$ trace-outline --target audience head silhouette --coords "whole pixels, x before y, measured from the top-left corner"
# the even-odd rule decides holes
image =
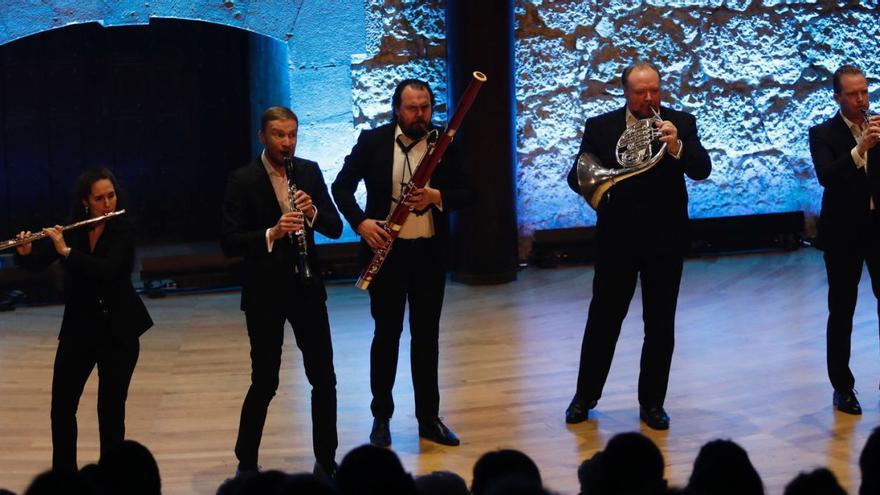
[[[77,472],[61,471],[46,471],[35,478],[24,493],[24,495],[90,495],[93,493],[91,487],[82,478]]]
[[[98,464],[100,475],[100,483],[106,493],[124,493],[132,495],[161,495],[161,483],[159,470],[155,459],[150,451],[144,445],[132,440],[125,440],[110,449],[102,455]]]
[[[270,470],[259,472],[251,476],[248,476],[235,493],[237,495],[257,495],[274,494],[281,486],[287,476],[284,472],[277,470]]]
[[[582,462],[578,469],[577,474],[580,487],[580,495],[599,495],[607,493],[603,485],[604,479],[602,469],[602,461],[603,453],[599,450],[593,457]]]
[[[451,471],[436,471],[413,479],[393,451],[367,444],[353,449],[343,459],[336,472],[335,481],[312,473],[287,474],[281,471],[247,472],[228,480],[216,490],[217,495],[291,495],[296,494],[335,495],[553,495],[543,486],[539,468],[529,456],[519,450],[505,449],[485,453],[475,462],[470,492],[463,477]],[[683,489],[669,488],[664,478],[664,460],[661,452],[649,438],[638,432],[617,434],[599,451],[580,465],[577,472],[581,495],[764,495],[763,482],[745,450],[732,440],[718,439],[704,444],[695,459],[688,485]],[[22,495],[116,495],[161,495],[161,480],[156,460],[147,448],[138,442],[127,439],[103,453],[98,464],[88,465],[78,472],[48,471],[37,476]],[[847,495],[834,475],[827,467],[802,472],[788,483],[783,495]],[[880,427],[876,427],[867,440],[858,461],[863,476],[858,495],[880,495]],[[16,495],[12,492],[0,488],[0,495]]]
[[[391,493],[405,495],[416,493],[415,485],[411,476],[406,472],[397,456],[393,451],[367,444],[354,449],[345,456],[340,464],[336,475],[337,489],[340,494],[351,495],[378,495]]]
[[[859,491],[859,495],[880,495],[880,427],[876,427],[867,440],[859,459],[859,463],[862,479]]]
[[[697,495],[764,495],[763,482],[752,464],[746,451],[733,441],[718,439],[706,443],[700,450],[694,462],[693,470],[689,480],[687,492]]]
[[[337,493],[335,488],[326,478],[309,473],[300,473],[286,476],[275,490],[274,495],[300,495],[304,494],[313,495],[333,495]]]
[[[834,474],[828,468],[820,468],[807,473],[802,472],[791,481],[785,488],[784,495],[846,495],[846,491],[840,486]]]
[[[550,495],[550,492],[543,488],[541,484],[533,479],[524,477],[515,477],[510,477],[502,478],[492,485],[486,493],[486,495]]]
[[[248,471],[250,472],[241,473],[233,478],[226,479],[217,489],[216,495],[238,495],[241,489],[250,478],[254,477],[259,473]]]
[[[629,432],[616,435],[607,443],[602,455],[601,469],[605,493],[636,495],[646,495],[663,493],[666,489],[666,482],[663,476],[664,462],[661,452],[651,440],[638,432]]]
[[[419,495],[470,495],[465,480],[457,474],[449,471],[434,471],[434,472],[416,477],[415,484]]]
[[[473,476],[471,489],[472,495],[483,495],[488,494],[491,487],[496,483],[504,479],[515,478],[529,480],[540,486],[542,482],[539,469],[532,459],[521,451],[509,449],[503,449],[486,453],[478,459],[473,468]]]

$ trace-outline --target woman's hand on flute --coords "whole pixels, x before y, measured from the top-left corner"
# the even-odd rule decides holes
[[[27,243],[23,244],[16,247],[16,251],[19,255],[24,256],[30,255],[32,251],[32,242]],[[33,234],[29,231],[21,231],[16,237],[16,239],[23,239],[31,236]]]
[[[57,226],[44,228],[43,231],[52,241],[56,251],[60,255],[66,257],[69,253],[69,249],[63,236],[62,227],[58,225]]]

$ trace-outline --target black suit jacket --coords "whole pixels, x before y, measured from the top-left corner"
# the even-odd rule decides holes
[[[311,265],[317,279],[310,287],[299,287],[299,279],[295,271],[297,251],[290,239],[286,237],[275,241],[272,252],[268,252],[265,238],[266,230],[276,224],[282,213],[269,177],[259,157],[248,165],[232,172],[229,177],[223,209],[222,248],[226,256],[243,256],[242,275],[243,279],[241,310],[265,310],[278,311],[290,303],[294,288],[301,289],[323,301],[327,298],[320,272],[320,264],[315,247],[313,229],[306,228]],[[294,157],[297,187],[310,195],[318,211],[313,225],[315,230],[330,238],[337,238],[341,235],[342,223],[329,195],[318,163]]]
[[[344,217],[354,230],[366,218],[382,220],[388,216],[391,210],[393,161],[395,124],[386,124],[375,129],[362,132],[331,187],[334,199]],[[438,239],[439,256],[447,268],[450,264],[449,233],[449,212],[465,207],[472,201],[473,197],[469,179],[454,146],[450,144],[430,180],[430,185],[441,192],[443,211],[433,206],[429,210],[433,218],[435,235]],[[355,192],[361,179],[365,184],[367,195],[365,210],[355,201]],[[372,257],[372,249],[361,239],[361,254],[364,264]]]
[[[687,209],[688,198],[684,175],[696,180],[705,179],[711,171],[711,161],[699,138],[695,118],[688,113],[660,107],[661,118],[671,121],[676,127],[684,149],[678,160],[668,153],[650,170],[624,180],[612,187],[600,205],[597,214],[597,242],[600,248],[606,248],[627,252],[683,253],[688,244],[687,225],[688,216]],[[617,141],[626,128],[626,107],[587,119],[578,155],[586,151],[595,154],[606,168],[619,168],[615,153]],[[577,159],[567,177],[569,187],[580,194],[577,179]]]
[[[129,219],[122,216],[108,220],[94,250],[90,253],[88,234],[89,229],[85,227],[65,232],[65,239],[71,251],[66,259],[59,256],[50,241],[41,241],[34,244],[34,251],[28,256],[16,256],[17,261],[27,269],[39,269],[60,258],[64,271],[65,308],[59,338],[96,339],[104,338],[104,330],[97,319],[103,317],[102,309],[106,311],[112,338],[120,340],[136,339],[154,325],[142,301],[135,291],[131,281],[135,252],[134,229]]]
[[[866,247],[868,229],[873,228],[870,216],[870,197],[874,198],[875,205],[880,208],[880,148],[876,147],[869,152],[867,170],[857,168],[851,154],[851,149],[857,145],[855,139],[838,111],[835,116],[809,129],[809,144],[817,178],[824,189],[816,242],[816,247],[824,251],[861,251]]]

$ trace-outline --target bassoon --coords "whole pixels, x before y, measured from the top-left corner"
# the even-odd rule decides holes
[[[453,115],[442,134],[433,145],[430,144],[427,152],[420,161],[416,171],[402,190],[398,203],[385,222],[381,224],[383,229],[388,233],[389,239],[384,245],[374,251],[374,255],[360,275],[356,284],[358,288],[366,290],[384,263],[394,241],[398,236],[403,225],[411,212],[411,207],[405,204],[410,200],[414,190],[424,188],[437,166],[474,100],[481,86],[486,80],[486,76],[478,71],[474,71],[472,79],[465,90]]]

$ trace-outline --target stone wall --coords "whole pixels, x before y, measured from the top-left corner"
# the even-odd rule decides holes
[[[880,74],[878,0],[851,2],[764,0],[600,0],[517,0],[515,53],[517,65],[518,215],[524,255],[533,230],[594,224],[595,214],[567,188],[564,179],[576,153],[584,120],[591,115],[621,107],[623,100],[618,77],[624,65],[638,56],[651,59],[662,67],[666,104],[696,114],[703,142],[713,158],[714,168],[709,180],[689,184],[691,216],[702,217],[801,210],[816,215],[822,191],[815,179],[807,145],[807,129],[835,112],[830,90],[830,73],[844,61],[860,64],[874,87]],[[403,77],[420,77],[432,83],[439,104],[435,121],[443,121],[446,112],[444,0],[194,0],[115,1],[5,0],[0,11],[0,43],[74,23],[98,21],[107,26],[148,23],[151,17],[173,17],[220,23],[276,38],[288,44],[291,103],[302,119],[298,152],[319,162],[330,183],[361,130],[388,122],[392,87]],[[342,240],[355,240],[355,234],[347,227]]]
[[[623,105],[619,74],[628,61],[642,57],[656,62],[662,68],[665,104],[696,114],[703,144],[712,156],[713,170],[709,180],[688,183],[691,216],[705,217],[803,210],[814,216],[818,211],[822,191],[815,178],[808,148],[807,129],[836,111],[830,88],[830,75],[843,62],[855,62],[865,70],[874,85],[880,72],[879,39],[869,34],[878,32],[877,2],[852,3],[760,1],[611,1],[599,2],[519,0],[516,32],[519,172],[518,170],[520,236],[528,236],[533,230],[594,224],[596,215],[584,202],[575,200],[563,181],[578,148],[585,118]]]
[[[0,45],[24,37],[74,24],[95,22],[109,28],[120,26],[148,24],[152,18],[172,18],[214,23],[241,29],[279,40],[286,45],[290,98],[276,104],[289,103],[299,116],[301,122],[297,154],[318,161],[328,183],[332,181],[356,138],[353,115],[352,95],[353,91],[352,56],[366,52],[366,31],[365,20],[368,7],[363,0],[139,0],[0,0]],[[356,240],[355,234],[347,228],[341,240]]]
[[[845,61],[860,64],[874,85],[880,72],[880,40],[871,34],[879,31],[880,18],[875,12],[878,2],[833,2],[765,0],[686,0],[663,2],[652,0],[517,0],[515,40],[518,160],[517,193],[522,256],[527,254],[533,230],[595,224],[595,213],[566,187],[564,178],[576,154],[585,118],[624,105],[618,76],[627,63],[636,58],[649,58],[662,68],[666,104],[696,114],[704,146],[709,150],[715,166],[709,180],[688,183],[692,217],[706,217],[804,210],[810,216],[817,214],[822,191],[815,178],[807,142],[807,128],[832,115],[836,108],[829,88],[831,72]],[[390,115],[387,96],[394,80],[413,75],[431,80],[442,96],[445,78],[442,1],[374,0],[367,2],[367,54],[353,62],[354,116],[357,128],[373,126]]]
[[[358,129],[371,128],[388,121],[391,116],[391,96],[398,81],[407,78],[422,78],[431,84],[437,103],[433,120],[444,123],[446,115],[446,67],[444,2],[440,0],[407,1],[401,0],[367,0],[365,4],[366,10],[366,52],[352,57],[352,111],[355,125]]]

